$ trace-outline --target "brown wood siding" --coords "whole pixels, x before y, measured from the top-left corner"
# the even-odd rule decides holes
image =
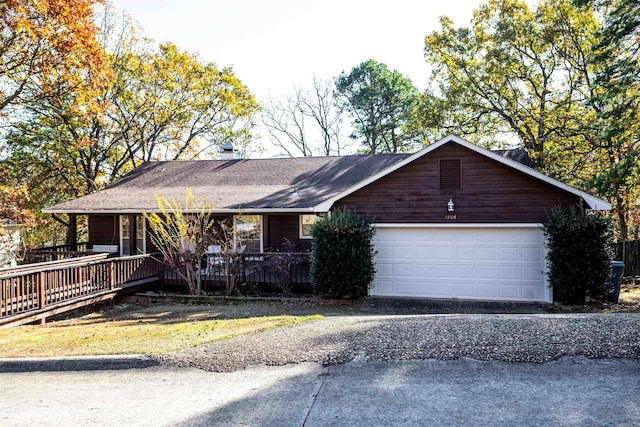
[[[347,208],[370,217],[374,222],[383,223],[541,223],[546,220],[546,211],[559,203],[566,207],[580,202],[579,197],[561,190],[456,144],[447,144],[340,200],[333,206],[337,208]],[[439,160],[455,158],[461,159],[461,188],[457,190],[440,190]],[[447,203],[450,199],[455,203],[455,213],[447,212]]]
[[[149,253],[157,253],[160,251],[159,250],[155,245],[152,240],[152,231],[148,220],[145,217],[144,222],[145,220],[145,228],[146,234],[145,232],[146,240],[146,252]]]
[[[119,215],[109,215],[99,214],[97,215],[88,215],[89,243],[92,245],[119,245]]]
[[[93,245],[118,245],[119,250],[120,238],[120,233],[119,229],[120,223],[120,215],[95,214],[95,215],[88,215],[89,233],[89,242]],[[146,249],[147,253],[153,253],[158,251],[151,239],[149,223],[145,218],[146,241]]]
[[[286,240],[295,245],[295,251],[305,251],[311,248],[311,239],[299,239],[299,214],[272,214],[270,215],[265,215],[265,232],[264,247],[265,251],[285,251],[290,249],[287,245]]]

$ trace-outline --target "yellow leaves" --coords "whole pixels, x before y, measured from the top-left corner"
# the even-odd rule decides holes
[[[258,108],[256,100],[230,69],[221,69],[204,61],[196,54],[185,51],[170,43],[157,45],[142,35],[139,27],[126,15],[117,14],[108,6],[95,8],[100,15],[94,18],[94,8],[101,0],[0,0],[0,116],[4,107],[18,104],[34,113],[14,117],[16,124],[12,137],[3,147],[29,175],[25,180],[51,193],[50,198],[57,200],[60,194],[80,195],[93,192],[146,161],[192,158],[206,152],[219,141],[241,136],[246,122]],[[100,22],[101,30],[94,23]]]
[[[109,77],[109,70],[103,50],[96,38],[98,30],[93,21],[93,8],[100,0],[8,0],[0,3],[0,13],[5,19],[0,20],[0,43],[3,47],[1,62],[9,71],[3,73],[6,80],[0,88],[0,110],[9,104],[24,100],[26,92],[36,99],[43,95],[39,92],[44,89],[46,97],[61,90],[69,91],[81,87],[94,87],[105,83],[105,77]]]
[[[42,222],[42,218],[37,217],[35,213],[27,207],[31,198],[28,190],[26,186],[10,186],[0,185],[0,220],[9,219],[16,223],[26,227],[32,227]]]

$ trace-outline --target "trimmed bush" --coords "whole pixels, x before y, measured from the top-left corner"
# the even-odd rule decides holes
[[[314,284],[314,290],[318,294],[336,298],[358,298],[366,295],[375,275],[375,268],[373,259],[375,255],[372,239],[375,232],[369,221],[347,210],[338,210],[315,222],[311,229],[313,237],[313,243],[311,255],[311,277]]]
[[[611,293],[612,288],[608,280],[610,276],[610,264],[612,257],[612,229],[610,219],[599,213],[587,213],[584,209],[573,207],[568,210],[564,210],[560,207],[555,207],[549,215],[544,227],[548,250],[547,257],[550,284],[553,288],[554,300],[569,304],[584,304],[586,296],[596,299],[604,299]]]

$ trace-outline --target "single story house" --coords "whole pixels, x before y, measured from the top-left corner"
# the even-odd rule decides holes
[[[48,208],[44,212],[88,216],[89,244],[96,248],[109,249],[123,255],[150,252],[151,245],[142,213],[157,210],[156,194],[179,201],[184,200],[187,186],[197,198],[205,197],[214,207],[216,216],[232,218],[246,251],[260,252],[286,249],[285,242],[294,242],[298,248],[309,249],[312,237],[308,229],[318,216],[338,208],[347,208],[374,219],[377,274],[370,295],[377,296],[552,302],[551,290],[547,284],[544,235],[541,227],[549,210],[556,205],[568,206],[582,203],[591,210],[611,210],[611,204],[547,176],[500,153],[487,150],[455,136],[448,136],[413,154],[361,155],[326,157],[147,162],[101,191]]]

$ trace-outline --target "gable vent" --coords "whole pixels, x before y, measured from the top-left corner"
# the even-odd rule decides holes
[[[441,159],[440,162],[440,189],[445,190],[457,190],[461,188],[461,166],[460,159]]]

